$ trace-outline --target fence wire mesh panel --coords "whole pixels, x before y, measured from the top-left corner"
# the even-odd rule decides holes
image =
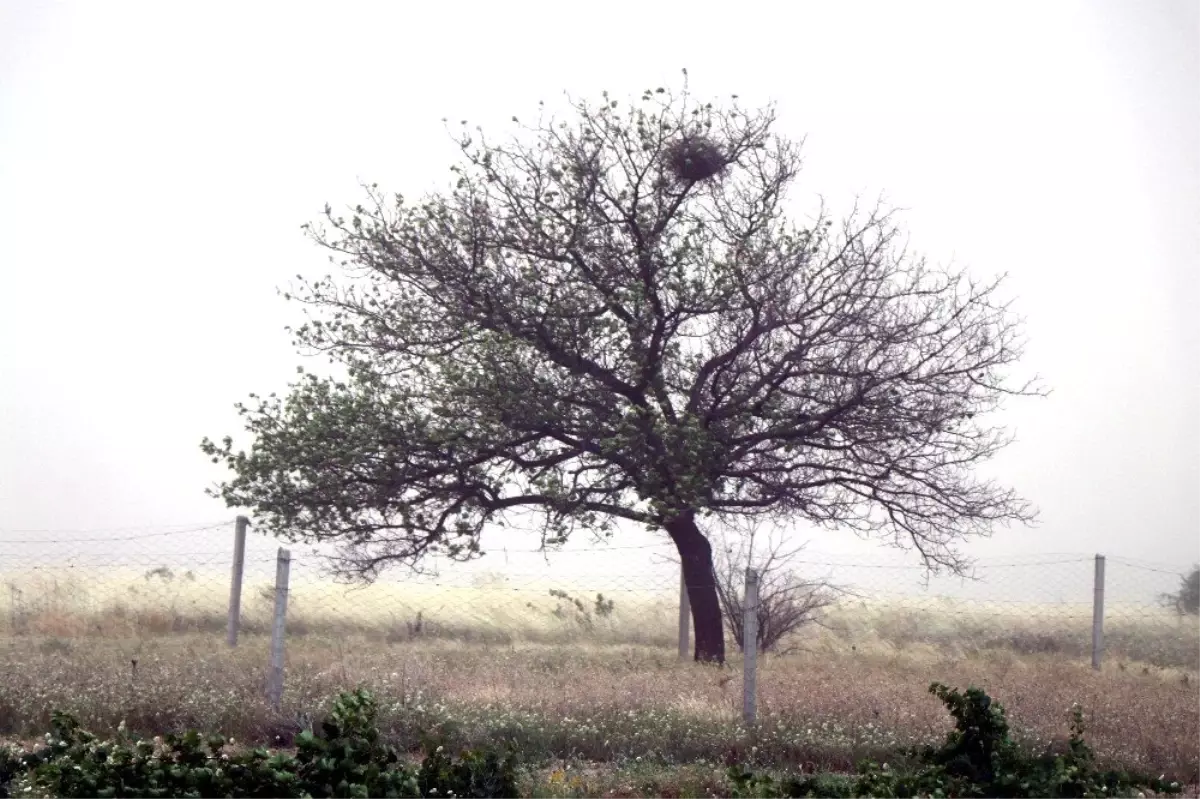
[[[332,575],[327,557],[293,546],[287,616],[288,637],[357,638],[391,644],[421,638],[486,643],[569,643],[630,644],[679,649],[680,636],[680,576],[666,546],[645,554],[600,546],[568,553],[536,555],[509,567],[496,554],[469,566],[441,563],[428,575],[391,569],[369,584],[347,582]],[[970,577],[929,577],[921,566],[886,564],[808,553],[786,564],[801,584],[829,590],[829,600],[770,648],[775,653],[841,649],[895,651],[919,646],[954,656],[996,648],[1082,661],[1092,658],[1095,556],[1082,554],[979,562]],[[11,646],[31,637],[46,646],[68,646],[75,640],[133,639],[184,634],[228,638],[235,525],[229,521],[201,526],[5,540],[0,551],[0,631]],[[1103,613],[1103,655],[1107,662],[1144,662],[1160,666],[1196,669],[1200,660],[1198,617],[1176,605],[1182,573],[1165,564],[1108,556]],[[245,548],[238,628],[242,640],[269,635],[275,606],[276,542],[252,535]],[[641,570],[589,571],[587,560],[605,554],[652,567]],[[736,654],[740,646],[734,630],[727,629],[728,650]],[[772,575],[763,574],[764,606]]]

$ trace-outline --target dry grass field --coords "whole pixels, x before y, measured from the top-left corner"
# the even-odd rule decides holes
[[[246,582],[242,643],[232,651],[224,645],[226,589],[218,577],[112,572],[81,585],[72,573],[5,574],[9,589],[0,610],[0,734],[19,736],[44,732],[53,709],[69,710],[97,731],[113,730],[123,720],[131,729],[152,734],[188,726],[227,731],[239,738],[283,745],[340,690],[366,684],[381,696],[383,730],[407,748],[417,748],[427,733],[454,745],[511,739],[542,765],[540,795],[650,795],[682,790],[662,783],[663,768],[691,786],[683,793],[717,791],[723,764],[735,760],[846,771],[863,756],[886,757],[896,746],[940,739],[950,724],[941,705],[925,691],[931,681],[983,687],[1005,705],[1017,736],[1037,747],[1060,745],[1067,735],[1067,710],[1078,701],[1089,723],[1088,737],[1101,759],[1195,783],[1200,759],[1200,629],[1166,614],[1115,617],[1107,623],[1108,655],[1100,673],[1088,667],[1090,609],[1050,606],[1000,609],[961,605],[852,602],[833,610],[824,629],[813,629],[789,642],[790,653],[760,660],[760,729],[752,749],[740,721],[740,658],[735,654],[726,670],[680,662],[676,656],[674,597],[669,593],[616,592],[607,613],[597,606],[595,592],[570,591],[571,599],[551,596],[547,586],[387,584],[350,592],[311,580],[294,581],[290,600],[286,690],[281,711],[272,711],[263,699],[270,586]]]

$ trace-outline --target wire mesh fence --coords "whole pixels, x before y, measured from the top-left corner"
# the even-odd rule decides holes
[[[778,651],[925,647],[956,655],[993,648],[1087,660],[1099,654],[1108,659],[1193,669],[1200,665],[1200,627],[1195,616],[1171,604],[1180,591],[1181,573],[1165,564],[1112,556],[1105,558],[1101,639],[1096,639],[1096,557],[1082,553],[979,562],[970,577],[930,578],[920,565],[879,564],[846,557],[806,552],[786,565],[805,577],[838,587],[838,600],[781,644]],[[585,641],[677,647],[680,634],[680,578],[667,548],[599,546],[506,564],[501,559],[467,566],[449,565],[423,576],[393,570],[369,585],[339,583],[331,574],[325,556],[292,548],[286,628],[288,638],[333,637],[392,644],[423,637],[487,643],[565,643]],[[33,639],[97,641],[188,634],[223,639],[229,630],[233,555],[232,521],[152,530],[8,532],[0,548],[0,634],[11,646]],[[237,618],[241,636],[269,636],[276,599],[276,542],[255,539],[246,550]],[[634,563],[652,566],[637,572]]]

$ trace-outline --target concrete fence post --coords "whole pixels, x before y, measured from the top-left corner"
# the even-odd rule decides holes
[[[745,577],[745,592],[743,604],[743,636],[742,645],[744,669],[743,684],[743,716],[746,726],[752,729],[756,722],[756,682],[758,623],[757,617],[759,600],[758,593],[758,573],[748,566]]]
[[[267,697],[272,707],[278,709],[282,696],[284,680],[284,650],[290,564],[290,553],[287,549],[279,548],[277,556],[277,564],[275,590],[275,599],[270,650],[270,660],[267,684]]]
[[[1092,638],[1092,669],[1101,670],[1104,645],[1104,633],[1103,629],[1104,615],[1105,569],[1105,556],[1098,553],[1095,557]]]
[[[691,619],[690,599],[682,562],[681,561],[680,576],[680,586],[678,628],[678,651],[680,660],[687,660],[689,656]]]
[[[10,634],[15,635],[23,631],[23,618],[24,620],[23,607],[22,592],[15,583],[9,583],[10,603]]]
[[[247,528],[249,524],[248,518],[244,516],[237,516],[235,524],[235,537],[228,614],[227,639],[227,645],[232,648],[237,646],[240,627],[241,613],[241,597],[243,584]]]

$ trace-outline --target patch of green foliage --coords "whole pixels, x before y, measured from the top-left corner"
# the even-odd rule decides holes
[[[161,741],[133,740],[123,733],[104,741],[85,731],[72,716],[56,712],[45,747],[20,756],[7,752],[0,756],[0,796],[119,797],[408,797],[431,796],[487,797],[516,795],[515,756],[509,753],[466,751],[455,759],[437,748],[416,771],[402,763],[396,750],[382,742],[375,722],[376,704],[371,692],[361,689],[341,694],[318,732],[306,731],[296,737],[296,754],[270,753],[263,747],[232,754],[225,750],[229,742],[222,735],[203,736],[195,731],[164,737]]]
[[[24,766],[20,757],[12,749],[5,747],[0,747],[0,799],[7,799],[11,796],[10,787],[13,782],[24,770]]]
[[[1067,753],[1031,755],[1012,742],[1003,707],[980,689],[970,688],[964,693],[935,682],[929,689],[947,708],[956,724],[941,747],[924,747],[903,753],[917,765],[906,769],[892,769],[869,760],[860,764],[856,775],[786,775],[778,781],[734,765],[728,772],[735,797],[1097,797],[1136,796],[1148,789],[1161,796],[1181,793],[1179,784],[1123,771],[1097,769],[1093,752],[1084,741],[1083,713],[1077,706],[1072,709]]]

